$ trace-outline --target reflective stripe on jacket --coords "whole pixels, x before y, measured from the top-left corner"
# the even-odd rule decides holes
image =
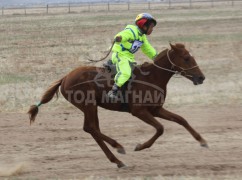
[[[127,25],[126,28],[115,36],[122,36],[122,41],[120,42],[116,42],[113,47],[112,50],[113,52],[117,52],[125,56],[129,59],[134,62],[134,53],[140,48],[145,55],[151,59],[154,59],[157,54],[156,50],[152,47],[147,38],[145,34],[142,34],[137,26],[133,25]]]

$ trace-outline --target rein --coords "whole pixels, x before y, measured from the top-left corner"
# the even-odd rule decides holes
[[[112,45],[109,50],[105,57],[102,58],[97,60],[89,59],[88,60],[92,62],[99,62],[105,60],[109,55],[110,54],[115,43],[115,39],[112,43]]]
[[[192,75],[188,75],[186,71],[191,70],[195,68],[196,68],[200,67],[197,65],[187,69],[184,69],[184,68],[177,65],[173,63],[169,55],[169,52],[170,50],[167,51],[167,56],[169,61],[172,66],[171,69],[169,69],[161,67],[154,63],[153,64],[154,66],[158,68],[166,71],[171,72],[177,75],[181,75],[183,73],[186,75],[184,76],[191,77],[192,77]],[[171,70],[175,68],[173,67],[177,67],[181,69],[181,71],[177,71],[173,70]]]

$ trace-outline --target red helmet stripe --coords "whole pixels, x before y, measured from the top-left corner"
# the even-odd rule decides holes
[[[136,23],[138,27],[142,29],[144,25],[147,21],[147,19],[142,19],[138,21],[136,22],[138,23]]]

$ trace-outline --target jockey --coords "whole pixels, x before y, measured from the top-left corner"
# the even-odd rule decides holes
[[[113,64],[116,64],[117,73],[114,78],[115,83],[112,88],[108,93],[108,97],[112,99],[116,99],[118,90],[122,87],[122,85],[130,79],[132,72],[131,66],[135,63],[134,54],[140,47],[144,54],[148,57],[153,60],[157,54],[156,50],[152,47],[147,39],[146,35],[150,35],[157,23],[155,19],[150,14],[146,13],[142,13],[137,16],[135,20],[135,25],[127,25],[125,29],[117,34],[115,37],[115,43],[112,49],[112,60]]]

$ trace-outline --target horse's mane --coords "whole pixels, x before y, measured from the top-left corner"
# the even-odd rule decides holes
[[[150,70],[150,68],[151,68],[153,63],[145,62],[144,63],[140,65],[140,68],[143,70]],[[166,57],[166,54],[168,50],[169,49],[166,49],[164,50],[157,55],[154,60],[154,62],[164,57],[165,55]]]
[[[154,63],[145,62],[144,63],[138,66],[139,69],[140,67],[143,71],[147,71],[151,70],[152,66],[153,68],[152,64]],[[155,57],[154,62],[159,60],[168,55],[167,54],[168,49],[166,49],[161,52]],[[176,43],[175,45],[177,49],[185,49],[185,45],[181,43]]]
[[[154,60],[155,61],[156,61],[162,58],[167,55],[167,53],[168,49],[166,49],[164,50],[157,55]]]

